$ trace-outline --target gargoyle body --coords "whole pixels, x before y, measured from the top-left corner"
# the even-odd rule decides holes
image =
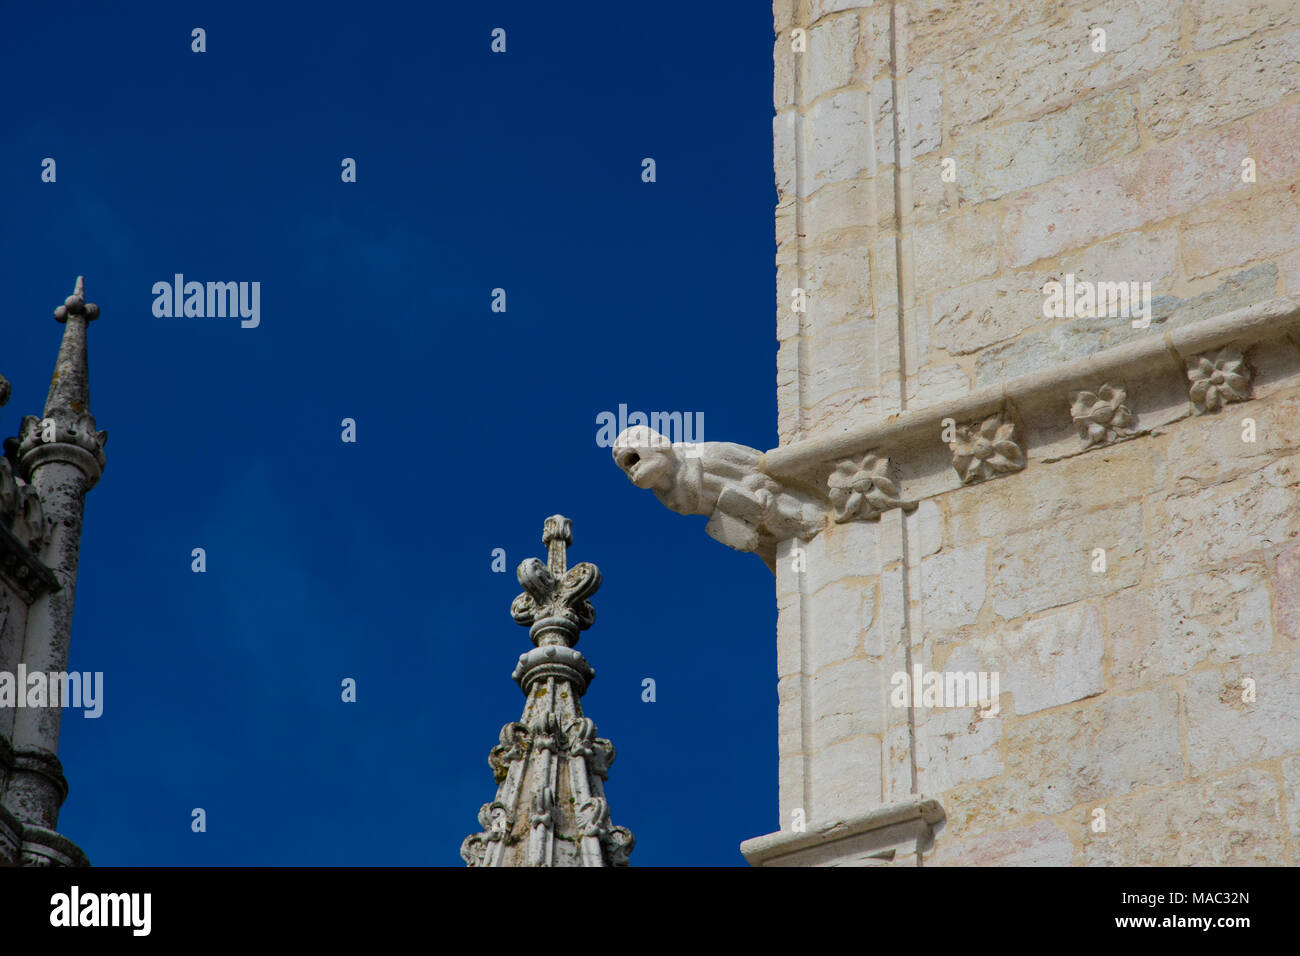
[[[818,533],[825,524],[824,506],[802,493],[785,486],[761,471],[762,453],[746,446],[728,442],[670,443],[665,436],[645,426],[633,426],[619,435],[611,449],[616,463],[638,487],[652,489],[661,502],[676,513],[708,515],[707,534],[736,550],[758,553],[771,569],[774,565],[777,542],[796,537],[809,538]]]

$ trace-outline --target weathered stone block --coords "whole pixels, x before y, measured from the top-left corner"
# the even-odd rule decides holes
[[[1272,577],[1273,611],[1277,634],[1292,641],[1300,641],[1300,547],[1293,547],[1279,554],[1276,561],[1276,567]]]
[[[986,571],[987,545],[978,544],[940,552],[925,558],[921,565],[923,626],[928,630],[946,630],[966,626],[974,623],[985,600],[987,589]]]
[[[1177,463],[1176,481],[1171,491],[1176,494],[1187,494],[1243,476],[1295,451],[1300,442],[1300,397],[1292,396],[1265,402],[1256,402],[1232,415],[1199,417],[1174,427],[1164,443],[1164,451],[1169,461]],[[1247,416],[1255,422],[1253,443],[1243,440],[1246,430],[1242,423]]]
[[[1109,86],[1173,62],[1178,56],[1181,4],[1178,0],[1138,0],[1132,3],[1094,5],[1067,13],[1063,18],[1039,23],[987,42],[955,58],[947,66],[945,88],[949,91],[951,132],[957,135],[977,123],[1029,118],[1067,103],[1086,90]],[[1107,52],[1093,52],[1091,42],[1094,27],[1106,30]],[[1008,63],[1008,51],[1014,51],[1014,60]]]
[[[795,105],[795,78],[794,74],[799,62],[798,58],[804,54],[795,53],[792,49],[790,34],[781,32],[774,41],[773,54],[774,73],[773,82],[773,101],[774,109],[779,112]]]
[[[1140,787],[1155,785],[1181,778],[1183,771],[1179,734],[1177,693],[1167,688],[1127,697],[1106,697],[1092,704],[1014,721],[1004,730],[1008,795],[1015,806],[1052,814]]]
[[[834,820],[873,809],[881,805],[882,744],[878,737],[862,736],[836,743],[813,755],[810,762],[812,807],[808,818],[810,823]]]
[[[867,7],[871,7],[871,0],[811,0],[809,7],[810,23],[815,23],[823,17],[833,13]]]
[[[958,141],[954,151],[958,195],[963,203],[976,203],[1001,197],[1080,170],[1091,168],[1115,159],[1138,148],[1137,96],[1129,89],[1121,89],[1098,95],[1040,118],[976,131]]]
[[[812,361],[804,382],[804,400],[815,405],[843,391],[875,387],[875,319],[867,316],[838,324],[811,339],[810,349]]]
[[[1200,127],[1214,126],[1246,116],[1283,99],[1300,88],[1300,30],[1288,33],[1263,36],[1248,44],[1163,70],[1143,83],[1141,96],[1143,124],[1155,139],[1166,139]]]
[[[942,67],[936,63],[910,70],[905,80],[908,106],[908,140],[912,157],[918,157],[937,149],[941,142],[942,84]],[[876,80],[872,87],[872,100],[875,107],[875,138],[878,166],[896,165],[893,95],[893,80],[887,77]]]
[[[1203,573],[1150,589],[1130,589],[1110,597],[1105,605],[1112,649],[1112,671],[1117,689],[1134,688],[1191,672],[1196,667],[1207,662],[1222,663],[1269,650],[1272,644],[1269,595],[1262,566],[1245,566],[1239,569]]]
[[[1249,657],[1236,664],[1192,674],[1187,677],[1187,753],[1192,769],[1195,774],[1226,770],[1238,765],[1267,759],[1300,751],[1300,711],[1296,707],[1296,688],[1300,686],[1300,659],[1290,652]],[[1247,678],[1254,682],[1254,701],[1242,700],[1249,694],[1243,683]]]
[[[994,273],[998,268],[999,214],[994,209],[977,208],[959,213],[917,227],[913,239],[915,281],[918,295],[933,290],[971,282]]]
[[[866,235],[876,216],[874,181],[880,179],[879,174],[870,180],[841,182],[824,186],[804,202],[801,224],[809,248],[816,243],[831,243]]]
[[[805,196],[828,184],[861,178],[873,172],[872,114],[869,94],[866,90],[850,89],[839,92],[819,101],[808,110],[804,123],[806,165],[802,185]]]
[[[813,747],[819,750],[845,739],[863,734],[880,734],[884,732],[882,688],[878,664],[870,660],[851,660],[824,668],[809,680],[810,708]]]
[[[1197,50],[1204,50],[1245,38],[1256,33],[1300,22],[1300,7],[1291,0],[1188,0],[1187,7],[1192,26],[1192,46]]]
[[[1205,568],[1236,564],[1250,555],[1287,544],[1300,533],[1300,511],[1297,507],[1298,492],[1296,485],[1300,480],[1300,456],[1290,456],[1241,478],[1187,495],[1166,497],[1163,501],[1152,503],[1148,517],[1151,550],[1157,576],[1163,580],[1181,577]]]
[[[1085,245],[1102,238],[1189,211],[1213,197],[1226,196],[1242,188],[1240,158],[1255,157],[1259,168],[1269,168],[1270,181],[1285,182],[1296,175],[1300,157],[1292,144],[1286,144],[1282,130],[1293,129],[1300,120],[1300,103],[1264,110],[1247,119],[1194,136],[1181,137],[1065,179],[1038,186],[1009,201],[1003,226],[1008,264],[1020,266]]]
[[[953,840],[942,835],[936,841],[936,849],[933,859],[927,861],[927,865],[944,866],[1069,866],[1073,860],[1074,848],[1068,835],[1058,824],[1044,820],[1022,828],[1004,831],[968,840]]]
[[[788,110],[773,117],[773,147],[775,184],[781,203],[795,196],[796,174],[796,124],[800,123],[800,118],[794,110]]]
[[[941,709],[919,710],[917,725],[918,757],[918,786],[923,793],[941,793],[961,784],[997,776],[1005,769],[998,749],[1002,734],[1002,719],[995,717],[980,719],[972,708]]]
[[[1287,824],[1293,844],[1300,847],[1300,756],[1284,759],[1281,763],[1283,782],[1283,794],[1287,807]]]
[[[994,611],[1003,618],[1014,618],[1048,608],[1069,604],[1086,597],[1104,594],[1135,584],[1140,579],[1145,559],[1145,550],[1141,502],[1134,502],[1095,511],[1045,527],[1008,536],[994,545],[991,588]],[[1106,571],[1093,572],[1095,548],[1105,549]]]
[[[1227,202],[1195,210],[1188,215],[1183,232],[1183,258],[1189,279],[1206,275],[1253,260],[1275,256],[1300,246],[1300,215],[1296,211],[1300,203],[1300,185],[1293,185],[1268,192],[1246,192]]]
[[[1007,343],[989,347],[978,355],[976,362],[976,386],[985,385],[1030,372],[1042,370],[1142,336],[1159,335],[1164,330],[1222,314],[1271,298],[1276,285],[1276,265],[1269,263],[1226,278],[1215,289],[1185,299],[1174,296],[1155,296],[1151,302],[1151,325],[1144,329],[1133,329],[1131,318],[1103,316],[1073,319],[1042,332],[1029,332]]]
[[[951,0],[913,0],[908,6],[909,39],[908,48],[909,61],[919,64],[932,58],[939,61],[949,60],[1000,35],[1023,29],[1046,19],[1065,5],[1061,0],[1003,0],[997,3],[964,3]]]
[[[856,77],[860,36],[857,16],[849,14],[820,23],[808,31],[808,48],[805,54],[807,66],[806,83],[802,91],[802,99],[806,103],[825,93],[850,85]]]
[[[875,611],[876,580],[872,578],[848,577],[831,584],[807,599],[810,613],[809,669],[812,674],[830,665],[866,652],[866,639]]]
[[[1221,779],[1148,791],[1123,799],[1111,799],[1102,804],[1107,813],[1107,831],[1098,835],[1085,828],[1083,856],[1088,865],[1111,866],[1163,866],[1250,865],[1275,864],[1286,859],[1284,824],[1280,818],[1277,784],[1266,771],[1249,769]]]
[[[819,251],[805,266],[804,282],[807,295],[806,329],[809,336],[816,336],[841,323],[857,323],[874,315],[871,284],[872,280],[869,249],[863,245],[844,248]],[[841,360],[836,364],[849,364]],[[787,295],[786,307],[790,304]]]
[[[1076,605],[998,632],[996,642],[981,641],[958,650],[943,665],[946,671],[969,671],[992,670],[1000,672],[1000,688],[1004,710],[1021,716],[1097,695],[1105,690],[1103,668],[1104,646],[1099,609],[1094,605]],[[1007,693],[1015,704],[1013,709],[1006,706]]]
[[[781,678],[778,683],[778,753],[783,756],[800,753],[804,751],[804,731],[802,715],[804,676],[797,674]]]

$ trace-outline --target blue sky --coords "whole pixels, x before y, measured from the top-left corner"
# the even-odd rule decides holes
[[[627,481],[596,441],[598,413],[628,409],[704,412],[705,438],[768,448],[776,444],[770,10],[761,2],[644,4],[592,2],[297,6],[241,3],[13,4],[0,9],[0,87],[6,91],[0,167],[6,347],[0,370],[14,385],[0,422],[6,436],[42,408],[62,329],[50,315],[81,273],[102,317],[90,327],[92,411],[109,436],[107,473],[88,498],[69,668],[105,672],[104,715],[96,721],[66,710],[59,752],[72,788],[59,825],[99,865],[460,865],[458,846],[495,790],[486,759],[502,724],[518,718],[524,698],[508,675],[529,638],[509,617],[518,561],[542,554],[542,519],[559,511],[574,520],[572,558],[601,566],[596,623],[579,645],[599,672],[583,704],[619,752],[607,786],[615,820],[637,836],[633,865],[743,865],[738,843],[778,827],[774,580],[757,557],[732,552],[704,535],[705,519],[676,516]],[[189,280],[261,282],[261,320],[154,317],[152,286],[178,272]],[[342,158],[357,159],[357,183],[340,182]],[[207,53],[191,53],[191,28],[206,29]],[[192,548],[207,550],[207,573],[190,572]],[[342,678],[357,679],[357,703],[340,701]],[[507,53],[489,51],[494,27],[507,30]],[[342,418],[356,419],[357,443],[340,441]],[[656,159],[657,183],[641,182],[642,158]],[[506,549],[509,573],[490,571],[496,547]],[[206,809],[207,833],[190,831],[194,807]],[[657,680],[657,702],[641,701],[642,678]],[[492,289],[506,289],[507,312],[490,311]],[[41,182],[43,158],[57,160],[57,182]]]

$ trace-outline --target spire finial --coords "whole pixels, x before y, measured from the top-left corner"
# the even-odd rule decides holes
[[[593,624],[594,612],[587,598],[599,588],[602,579],[595,565],[585,562],[567,567],[567,547],[573,542],[571,521],[560,514],[545,519],[542,541],[548,550],[548,561],[530,557],[520,564],[517,575],[524,590],[511,605],[512,617],[522,625],[531,625],[530,635],[536,647],[520,656],[512,676],[526,696],[522,717],[505,725],[489,759],[497,789],[495,801],[481,805],[478,819],[483,830],[466,838],[460,853],[469,866],[625,866],[635,841],[628,828],[613,825],[603,785],[616,752],[609,740],[598,737],[595,723],[584,715],[580,701],[595,674],[583,654],[573,647],[581,631]]]
[[[42,416],[24,416],[19,435],[6,442],[6,453],[20,462],[25,478],[44,461],[71,459],[86,476],[86,491],[98,481],[106,462],[104,451],[107,432],[97,429],[90,407],[87,341],[88,323],[98,317],[100,310],[96,304],[85,302],[84,276],[77,276],[73,293],[52,314],[64,326],[61,341]]]
[[[512,603],[511,615],[519,624],[531,627],[530,636],[536,645],[560,645],[571,647],[577,643],[580,632],[590,627],[594,620],[594,609],[587,599],[599,589],[601,582],[600,570],[593,564],[583,561],[571,569],[567,567],[567,548],[572,542],[572,522],[562,515],[553,515],[545,520],[542,541],[548,548],[548,560],[545,564],[537,558],[526,559],[518,566],[517,577],[524,590]]]
[[[552,515],[545,520],[542,541],[548,548],[548,565],[552,574],[561,577],[567,572],[567,562],[566,549],[572,542],[572,522],[562,515]]]
[[[99,308],[95,303],[85,303],[84,286],[84,276],[77,276],[73,294],[65,299],[65,303],[54,310],[54,316],[61,323],[65,323],[69,315],[83,315],[87,322],[92,321],[99,316]]]

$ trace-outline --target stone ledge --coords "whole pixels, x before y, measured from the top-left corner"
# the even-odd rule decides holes
[[[741,851],[752,866],[816,865],[813,856],[843,856],[869,865],[873,862],[882,865],[892,861],[899,846],[910,842],[919,847],[929,842],[934,827],[946,817],[938,800],[920,797],[914,800],[882,807],[865,814],[819,826],[802,833],[780,831],[746,840],[740,846]],[[808,851],[823,851],[820,855]]]
[[[70,840],[57,832],[31,824],[24,824],[22,830],[23,841],[21,865],[33,867],[91,867],[90,861],[84,851]]]
[[[839,461],[873,451],[880,456],[900,456],[907,447],[936,442],[944,419],[969,420],[991,415],[1011,404],[1022,411],[1044,402],[1061,403],[1070,388],[1095,388],[1098,382],[1119,377],[1136,379],[1158,367],[1184,378],[1186,358],[1234,343],[1245,349],[1261,341],[1285,336],[1290,328],[1300,323],[1300,296],[1281,297],[1123,344],[1044,371],[1019,376],[945,403],[899,414],[884,421],[856,427],[833,437],[797,442],[765,452],[759,467],[767,474],[779,480],[817,483],[816,473]]]

